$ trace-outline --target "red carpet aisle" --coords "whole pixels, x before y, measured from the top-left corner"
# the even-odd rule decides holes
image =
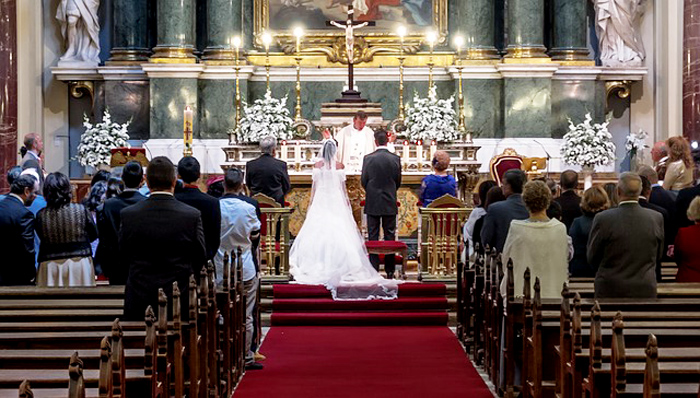
[[[445,326],[416,326],[412,327],[272,327],[260,349],[267,358],[264,370],[247,372],[233,398],[290,397],[317,398],[360,398],[369,397],[392,398],[466,397],[473,398],[494,398],[471,364],[453,333]]]
[[[333,301],[330,293],[325,287],[293,284],[279,284],[274,286],[271,321],[271,326],[384,326],[447,325],[448,317],[447,310],[446,285],[437,283],[407,283],[399,285],[398,300],[346,301]]]

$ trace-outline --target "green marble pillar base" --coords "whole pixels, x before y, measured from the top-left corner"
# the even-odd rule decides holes
[[[551,107],[552,85],[552,80],[548,78],[505,78],[504,83],[504,138],[518,138],[531,137],[548,138],[552,136],[551,128],[551,119],[552,111]]]
[[[157,46],[153,50],[153,54],[150,59],[150,62],[155,63],[197,63],[197,58],[194,54],[194,49],[192,46],[184,47]]]
[[[184,110],[187,105],[191,106],[196,116],[199,112],[198,97],[198,80],[190,78],[150,78],[150,99],[151,103],[150,114],[150,139],[177,139],[183,137],[183,126]],[[193,124],[194,138],[199,138],[199,118],[195,116]]]

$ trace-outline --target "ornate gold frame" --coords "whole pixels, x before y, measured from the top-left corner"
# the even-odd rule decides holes
[[[321,53],[326,55],[329,62],[347,63],[347,56],[345,50],[345,40],[344,33],[338,29],[332,30],[308,30],[304,38],[304,47],[302,53]],[[394,32],[372,32],[368,34],[358,34],[355,43],[356,54],[360,54],[354,63],[368,62],[372,61],[375,54],[382,53],[399,53],[400,39]],[[269,28],[269,0],[254,0],[254,25],[255,47],[259,50],[264,50],[261,40],[262,33]],[[433,28],[438,32],[438,43],[442,44],[446,43],[448,32],[448,0],[433,0]],[[275,32],[275,39],[286,54],[294,53],[295,39],[291,31]],[[415,54],[420,48],[423,39],[423,32],[411,32],[404,40],[404,51],[408,54]]]

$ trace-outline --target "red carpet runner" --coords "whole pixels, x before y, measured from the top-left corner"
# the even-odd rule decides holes
[[[334,301],[327,289],[321,286],[314,286],[291,284],[278,284],[274,286],[271,321],[271,326],[388,326],[447,325],[448,317],[447,310],[446,285],[437,283],[407,283],[399,285],[398,300],[346,301]]]
[[[260,349],[267,357],[264,370],[247,372],[233,398],[287,397],[360,398],[364,397],[403,398],[453,397],[494,398],[468,359],[454,335],[447,327],[426,326],[422,327],[272,327]]]

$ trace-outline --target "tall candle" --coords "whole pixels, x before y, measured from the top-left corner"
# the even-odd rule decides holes
[[[184,145],[186,149],[191,149],[192,145],[193,127],[193,111],[190,105],[186,105],[184,112],[184,124],[183,128],[184,136]]]
[[[437,148],[436,141],[434,140],[431,141],[430,150],[430,158],[427,160],[431,163],[434,158],[435,154],[437,150]]]
[[[302,162],[301,153],[301,143],[298,141],[297,141],[294,149],[295,159],[294,159],[296,163],[300,163]]]
[[[286,163],[287,157],[287,151],[288,149],[287,142],[283,140],[281,143],[280,150],[280,160],[285,161]]]
[[[403,160],[406,165],[408,165],[410,161],[410,147],[409,140],[408,142],[407,140],[403,142]]]
[[[423,142],[419,140],[417,143],[416,152],[416,156],[418,164],[418,171],[420,172],[422,169],[423,155],[424,157],[423,150]]]

